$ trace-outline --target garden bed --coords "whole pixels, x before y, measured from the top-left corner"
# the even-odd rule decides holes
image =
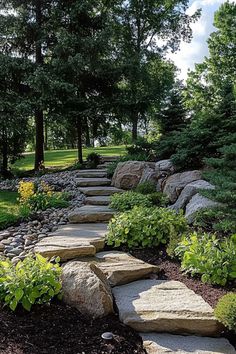
[[[104,353],[115,354],[144,354],[145,352],[142,347],[142,343],[141,339],[134,331],[120,323],[116,315],[110,316],[102,319],[90,320],[81,314],[76,310],[62,303],[54,302],[49,306],[34,307],[30,313],[19,309],[15,314],[6,308],[0,308],[0,321],[1,325],[0,338],[0,353],[9,354],[42,354],[46,353],[67,354],[100,354]],[[113,342],[106,342],[101,338],[101,334],[108,331],[115,335]]]

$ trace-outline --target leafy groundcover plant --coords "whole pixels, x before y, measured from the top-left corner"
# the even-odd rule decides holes
[[[224,286],[229,281],[236,279],[236,234],[231,236],[230,238],[218,239],[216,235],[212,234],[200,233],[195,232],[183,238],[179,245],[175,250],[175,254],[180,257],[182,269],[193,276],[196,275],[200,275],[203,282],[207,282]]]
[[[229,293],[225,295],[219,300],[214,312],[217,319],[226,327],[230,330],[232,330],[236,332],[236,294],[234,293]]]
[[[108,233],[107,240],[108,244],[117,247],[123,244],[127,245],[129,248],[136,247],[149,247],[156,246],[167,243],[170,237],[174,237],[174,235],[183,233],[187,227],[186,220],[182,214],[177,214],[174,212],[165,208],[157,208],[153,207],[151,208],[138,206],[140,207],[135,207],[130,211],[116,215],[110,222],[108,228],[109,232]]]
[[[25,310],[30,311],[32,305],[37,304],[49,303],[55,296],[61,298],[61,269],[59,265],[59,259],[56,259],[55,263],[50,262],[39,254],[36,254],[35,257],[28,255],[23,261],[19,261],[15,266],[10,260],[0,260],[0,301],[4,304],[10,307],[13,312],[16,309],[18,305],[22,305]]]
[[[124,193],[120,194],[117,193],[112,196],[110,206],[115,209],[122,212],[125,211],[132,209],[135,206],[151,207],[152,203],[148,196],[143,195],[132,191],[129,191]]]

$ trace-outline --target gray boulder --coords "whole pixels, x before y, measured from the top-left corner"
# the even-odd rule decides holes
[[[188,222],[188,223],[192,223],[194,220],[197,212],[198,212],[205,209],[211,208],[215,208],[221,205],[220,204],[220,203],[215,202],[197,193],[193,197],[187,205],[186,208],[185,216]]]
[[[169,208],[173,210],[178,211],[181,209],[183,209],[184,210],[187,204],[194,195],[201,189],[214,189],[214,186],[208,182],[204,180],[197,180],[186,185],[182,191],[176,202],[171,206]]]
[[[188,184],[194,181],[202,179],[201,178],[202,172],[198,170],[194,170],[192,171],[188,171],[180,173],[177,173],[170,176],[166,179],[165,184],[163,191],[164,194],[167,195],[171,202],[174,203],[177,199],[181,192],[187,184]]]

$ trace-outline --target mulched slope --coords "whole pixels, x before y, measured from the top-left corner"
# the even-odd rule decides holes
[[[134,331],[120,323],[116,315],[93,321],[86,318],[76,310],[62,303],[53,303],[49,306],[36,307],[29,313],[24,312],[23,310],[13,313],[6,308],[0,308],[0,353],[9,354],[46,354],[102,354],[144,354],[141,339]],[[106,342],[101,338],[101,334],[108,331],[115,335],[115,339],[111,342]]]

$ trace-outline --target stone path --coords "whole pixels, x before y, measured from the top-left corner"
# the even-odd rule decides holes
[[[235,350],[225,338],[210,338],[218,335],[221,327],[214,317],[212,308],[198,295],[188,288],[181,282],[158,280],[158,268],[135,258],[126,253],[114,251],[102,252],[104,246],[107,229],[107,223],[116,212],[109,207],[110,196],[117,192],[122,194],[123,190],[109,186],[111,182],[107,177],[105,166],[111,161],[107,161],[96,169],[80,171],[76,181],[78,190],[86,196],[85,205],[77,208],[69,214],[69,224],[63,226],[46,238],[37,243],[35,250],[45,256],[60,256],[62,261],[73,260],[64,264],[63,271],[63,281],[64,299],[84,313],[99,317],[113,311],[112,297],[109,285],[112,287],[112,291],[121,321],[138,331],[143,339],[144,346],[148,354],[164,353],[201,354],[208,354],[219,353],[236,354]]]

